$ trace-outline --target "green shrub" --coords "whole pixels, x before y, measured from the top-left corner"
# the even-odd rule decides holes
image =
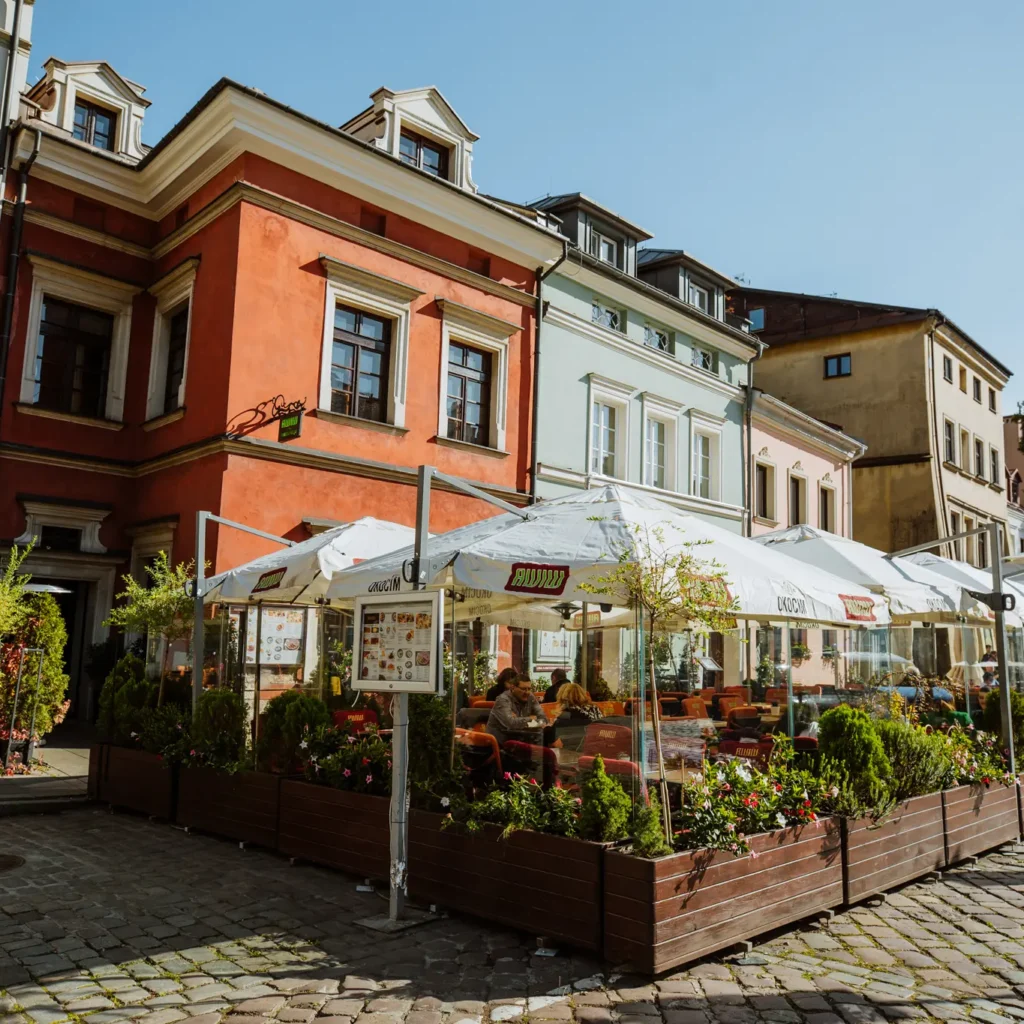
[[[284,692],[269,702],[261,718],[257,748],[258,762],[263,770],[287,772],[297,769],[302,758],[300,744],[304,741],[309,745],[321,728],[329,723],[329,712],[322,701],[305,695],[296,690]]]
[[[421,806],[433,806],[439,798],[452,795],[463,782],[461,751],[457,746],[453,769],[452,746],[454,729],[449,701],[432,694],[412,694],[409,698],[409,723],[408,738],[409,760],[409,784],[413,799]]]
[[[180,707],[173,704],[165,704],[160,706],[144,708],[139,717],[139,743],[144,751],[160,755],[169,763],[176,763],[184,760],[189,750],[190,742],[187,717]]]
[[[940,789],[951,768],[950,748],[944,737],[938,734],[930,735],[922,728],[900,719],[880,719],[873,723],[891,768],[890,787],[892,798],[899,803],[913,797],[935,792]]]
[[[191,749],[195,750],[195,756],[202,763],[220,767],[232,765],[242,759],[245,749],[245,731],[246,709],[243,698],[229,688],[214,688],[203,692],[198,700],[191,730]]]
[[[633,854],[639,857],[652,858],[670,853],[671,849],[665,841],[660,803],[656,795],[652,791],[649,802],[638,800],[634,808],[630,831]]]
[[[836,812],[849,817],[880,817],[891,809],[893,800],[888,781],[891,777],[892,770],[881,741],[870,717],[865,711],[842,704],[828,710],[821,716],[818,733],[819,749],[823,763],[836,772],[840,794],[837,800]]]
[[[113,716],[114,722],[112,739],[115,744],[134,746],[140,741],[147,710],[155,707],[158,693],[157,687],[145,680],[132,678],[125,681],[115,694],[113,701]]]
[[[515,831],[524,829],[562,836],[575,836],[578,832],[578,810],[579,800],[566,790],[556,787],[545,790],[534,780],[529,780],[517,775],[508,777],[505,788],[494,788],[479,801],[469,801],[457,794],[450,800],[451,810],[444,820],[442,827],[458,827],[470,832],[479,831],[486,823],[501,827],[503,839]]]
[[[583,838],[600,842],[613,842],[628,836],[632,805],[632,801],[618,781],[608,776],[605,770],[603,758],[599,755],[595,757],[593,769],[586,775],[581,787],[580,833]]]
[[[997,689],[989,692],[986,697],[981,717],[981,729],[998,737],[1002,737],[1002,721],[1001,692]],[[1013,730],[1013,741],[1015,750],[1024,750],[1024,695],[1015,691],[1010,691],[1010,705]]]
[[[100,738],[107,741],[113,741],[115,733],[115,699],[118,692],[127,682],[143,680],[145,673],[144,663],[132,654],[128,653],[115,663],[102,688],[99,699],[98,727]]]

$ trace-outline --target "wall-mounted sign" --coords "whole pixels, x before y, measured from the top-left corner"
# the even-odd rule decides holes
[[[352,687],[358,690],[401,692],[438,692],[441,678],[440,639],[442,632],[443,591],[364,596],[356,599],[354,610],[354,651]]]
[[[301,436],[303,417],[304,414],[302,409],[282,416],[279,420],[278,442],[284,442],[299,438]]]

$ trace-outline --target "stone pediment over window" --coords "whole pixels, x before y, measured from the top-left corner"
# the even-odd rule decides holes
[[[15,544],[22,545],[32,544],[36,549],[44,551],[52,547],[56,550],[89,554],[107,554],[107,548],[100,542],[99,533],[101,524],[111,513],[111,507],[89,503],[60,502],[49,498],[19,495],[18,499],[24,510],[26,523],[23,533],[15,539]]]
[[[341,126],[342,130],[389,153],[408,164],[474,193],[479,189],[472,179],[472,147],[479,137],[469,129],[440,92],[433,85],[424,88],[396,91],[382,87],[370,95],[373,104]]]
[[[144,99],[144,87],[121,76],[113,67],[102,61],[67,62],[51,57],[44,65],[45,76],[28,90],[26,98],[37,107],[40,120],[79,142],[133,161],[142,160],[149,148],[142,143],[141,134],[144,114],[151,101]]]

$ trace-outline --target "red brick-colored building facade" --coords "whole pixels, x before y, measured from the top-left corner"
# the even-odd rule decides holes
[[[73,594],[63,601],[73,637],[72,697],[88,643],[97,642],[120,578],[163,547],[179,562],[193,555],[195,513],[202,508],[294,540],[325,524],[370,515],[411,525],[414,519],[416,466],[427,462],[513,503],[529,501],[537,271],[563,251],[558,234],[478,195],[470,173],[474,136],[435,89],[374,93],[373,105],[339,130],[228,81],[221,81],[151,150],[142,145],[143,90],[103,63],[71,64],[50,60],[43,79],[26,91],[16,126],[1,245],[9,251],[13,222],[23,219],[6,378],[0,410],[0,537],[35,544],[30,567],[35,576],[63,582]],[[273,548],[249,534],[213,527],[207,557],[218,572]],[[431,528],[437,532],[495,513],[489,504],[441,489],[433,497]],[[253,410],[274,396],[306,403],[301,437],[279,442],[277,422],[254,426]],[[24,174],[28,200],[19,211],[16,190]]]

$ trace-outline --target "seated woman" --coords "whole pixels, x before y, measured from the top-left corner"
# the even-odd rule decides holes
[[[496,701],[503,694],[514,686],[518,680],[519,674],[514,668],[509,667],[500,672],[495,682],[486,692],[485,699],[489,701]]]
[[[580,724],[584,725],[598,720],[604,717],[601,709],[595,705],[588,693],[582,686],[572,683],[565,683],[558,692],[558,699],[563,709],[555,725],[573,725]]]

